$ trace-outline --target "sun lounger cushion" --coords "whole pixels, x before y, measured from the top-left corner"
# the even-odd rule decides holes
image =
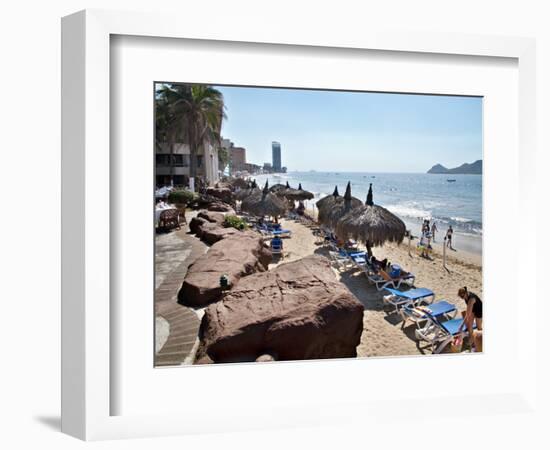
[[[458,319],[454,319],[443,322],[440,322],[440,324],[450,335],[454,335],[458,333],[460,327],[464,321],[464,319],[460,318]],[[473,326],[474,330],[476,327],[475,323],[474,322]],[[467,328],[463,326],[463,330],[467,330]]]
[[[384,288],[389,292],[394,295],[398,297],[405,298],[411,300],[416,300],[427,297],[433,296],[435,294],[432,290],[425,288],[419,288],[413,289],[406,291],[400,291],[395,289],[389,288]]]
[[[451,304],[444,300],[442,300],[427,306],[419,306],[416,308],[434,317],[453,312],[457,308]]]

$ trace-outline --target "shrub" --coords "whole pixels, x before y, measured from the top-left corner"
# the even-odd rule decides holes
[[[249,227],[248,226],[248,225],[244,219],[240,217],[233,215],[227,215],[225,218],[224,222],[224,226],[227,227],[232,227],[239,230],[243,230]]]
[[[168,200],[170,203],[183,204],[189,204],[196,198],[196,194],[191,191],[182,189],[180,190],[174,190],[168,194]]]

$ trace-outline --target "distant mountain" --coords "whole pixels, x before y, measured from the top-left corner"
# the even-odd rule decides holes
[[[448,169],[440,164],[437,164],[433,166],[427,173],[434,174],[444,174],[449,172],[449,169]]]
[[[460,166],[455,168],[449,169],[440,164],[435,165],[426,173],[435,174],[482,174],[482,160],[478,160],[470,164],[465,163]]]

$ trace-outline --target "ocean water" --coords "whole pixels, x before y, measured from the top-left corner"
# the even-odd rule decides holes
[[[314,193],[315,197],[308,205],[312,207],[315,202],[327,195],[331,195],[336,184],[341,195],[344,194],[347,182],[351,181],[352,195],[364,201],[371,182],[373,186],[374,202],[388,209],[401,218],[416,235],[420,234],[420,228],[423,219],[435,220],[441,237],[451,224],[457,237],[461,236],[469,251],[481,252],[482,222],[482,175],[454,175],[398,173],[302,172],[290,172],[286,174],[278,174],[260,175],[255,177],[259,183],[265,183],[266,178],[271,184],[289,182],[291,186],[297,188],[299,181],[304,189]],[[455,182],[447,182],[453,178]]]

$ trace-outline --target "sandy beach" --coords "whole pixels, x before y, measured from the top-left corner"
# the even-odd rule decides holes
[[[420,257],[415,250],[416,244],[411,244],[411,254],[409,255],[407,239],[402,245],[388,244],[373,249],[375,256],[380,259],[386,258],[416,275],[415,287],[427,287],[436,293],[436,301],[444,299],[456,305],[459,312],[465,309],[464,301],[457,298],[457,292],[460,287],[465,286],[482,297],[482,273],[480,256],[458,250],[449,252],[446,270],[443,266],[442,255],[442,244],[438,243],[432,255],[432,260]],[[424,343],[419,345],[414,336],[415,325],[409,322],[402,328],[402,318],[383,305],[382,297],[386,293],[377,291],[375,287],[369,283],[362,271],[355,269],[340,272],[334,268],[335,276],[350,290],[365,307],[363,331],[360,344],[357,349],[359,357],[431,354],[431,349]],[[328,255],[328,249],[316,240],[311,228],[297,221],[286,219],[282,219],[282,228],[292,230],[292,237],[284,240],[284,257],[275,262],[272,266],[291,261],[313,254]]]

